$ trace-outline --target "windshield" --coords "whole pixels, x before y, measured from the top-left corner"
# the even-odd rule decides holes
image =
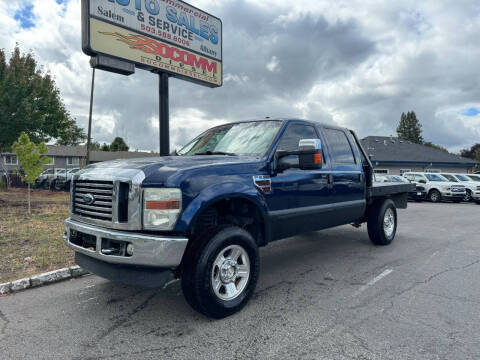
[[[69,173],[72,173],[70,174],[78,172],[80,169],[73,169],[69,170]]]
[[[455,175],[459,180],[464,182],[466,181],[470,181],[466,176],[460,175]]]
[[[425,174],[425,175],[429,181],[436,181],[441,182],[445,181],[445,179],[438,175],[434,174]]]
[[[480,176],[474,175],[468,175],[469,178],[474,181],[480,182]]]
[[[177,153],[180,155],[243,155],[257,156],[265,154],[277,133],[282,125],[282,121],[262,121],[258,122],[249,122],[228,124],[216,127],[208,130],[190,142]]]
[[[458,182],[458,180],[452,175],[446,174],[442,174],[442,176],[446,178],[448,180],[452,182]]]

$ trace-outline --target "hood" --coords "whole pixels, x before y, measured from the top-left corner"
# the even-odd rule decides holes
[[[450,186],[465,187],[465,186],[458,182],[454,182],[444,181],[441,182],[437,181],[431,181],[431,183],[444,185],[446,186]]]
[[[144,185],[146,183],[159,185],[164,184],[170,176],[184,174],[193,170],[202,169],[207,169],[214,172],[213,168],[223,167],[236,168],[236,172],[240,172],[241,165],[258,163],[261,159],[260,157],[246,156],[210,155],[200,155],[196,156],[173,156],[125,159],[113,160],[89,165],[76,174],[97,174],[106,173],[110,174],[121,173],[135,173],[142,172],[145,177]]]

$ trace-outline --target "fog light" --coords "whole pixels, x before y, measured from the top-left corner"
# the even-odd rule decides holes
[[[132,244],[128,244],[126,249],[126,253],[130,256],[132,256],[134,251],[133,245]]]

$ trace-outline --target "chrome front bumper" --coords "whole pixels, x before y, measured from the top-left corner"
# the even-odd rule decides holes
[[[174,268],[180,265],[183,255],[187,245],[188,239],[183,237],[171,237],[150,235],[112,230],[79,222],[69,218],[65,221],[66,229],[64,240],[66,244],[77,252],[108,263],[117,264],[147,266],[163,268]],[[131,244],[133,245],[133,254],[130,256],[124,256],[108,255],[102,252],[102,240],[106,239]],[[70,241],[72,230],[95,237],[96,241],[95,251],[75,244]]]

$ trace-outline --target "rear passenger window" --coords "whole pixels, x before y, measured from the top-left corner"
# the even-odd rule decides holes
[[[348,140],[346,135],[343,131],[335,129],[331,129],[325,128],[324,130],[325,134],[329,147],[332,158],[335,163],[346,164],[354,164],[356,163],[351,146]]]

